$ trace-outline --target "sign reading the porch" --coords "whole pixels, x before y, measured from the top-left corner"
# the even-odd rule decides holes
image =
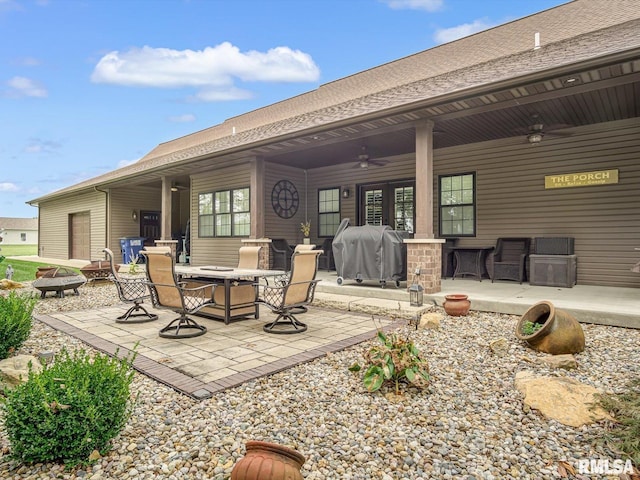
[[[606,170],[587,172],[573,173],[557,175],[551,175],[545,176],[545,189],[562,188],[599,185],[608,184],[618,184],[618,169],[613,169],[611,170]]]

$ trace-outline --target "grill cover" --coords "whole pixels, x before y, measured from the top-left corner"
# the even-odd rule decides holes
[[[390,226],[349,226],[349,219],[343,219],[335,235],[332,247],[338,276],[349,279],[366,280],[377,280],[381,282],[406,280],[406,246],[402,240],[409,237],[408,232],[392,230]]]

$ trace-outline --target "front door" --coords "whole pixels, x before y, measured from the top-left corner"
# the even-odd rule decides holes
[[[411,181],[404,181],[361,185],[359,189],[359,225],[389,225],[395,230],[402,230],[413,234],[415,221],[415,202],[414,198],[415,182]]]
[[[155,240],[159,240],[161,238],[160,233],[160,221],[161,213],[152,211],[140,211],[141,218],[140,225],[140,236],[144,238],[144,246],[155,246]]]

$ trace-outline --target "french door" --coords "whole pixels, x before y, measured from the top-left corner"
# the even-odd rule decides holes
[[[411,181],[403,181],[360,185],[359,190],[359,225],[389,225],[395,230],[402,230],[413,234],[415,222],[415,182]]]

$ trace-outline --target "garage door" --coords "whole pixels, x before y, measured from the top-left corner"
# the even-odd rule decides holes
[[[88,212],[71,214],[70,219],[70,258],[75,259],[91,260],[90,249],[90,213]]]

